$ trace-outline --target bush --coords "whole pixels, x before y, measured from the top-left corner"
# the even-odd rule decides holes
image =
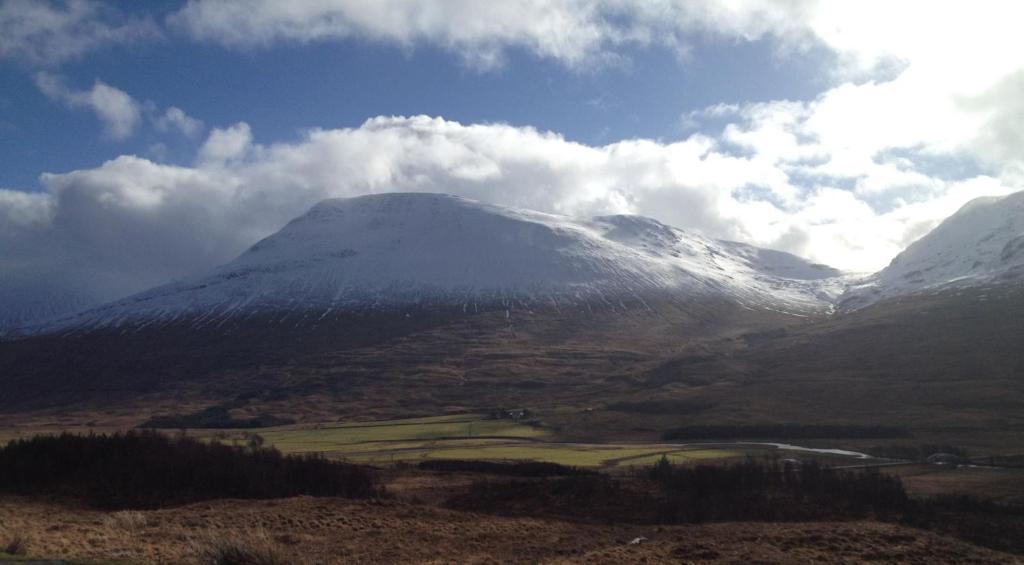
[[[215,498],[272,498],[302,495],[361,498],[375,496],[380,492],[373,472],[365,467],[329,461],[320,456],[284,456],[272,448],[249,448],[202,442],[184,436],[172,438],[152,431],[132,432],[122,434],[85,436],[68,434],[13,440],[0,450],[0,490],[17,494],[49,494],[81,499],[91,505],[105,509],[153,508]]]
[[[27,554],[27,539],[20,535],[15,535],[9,537],[5,536],[2,541],[2,545],[0,545],[0,554],[23,556]]]

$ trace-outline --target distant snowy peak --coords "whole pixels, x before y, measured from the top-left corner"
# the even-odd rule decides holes
[[[66,320],[67,325],[113,325],[196,318],[213,320],[260,311],[307,311],[328,313],[346,309],[389,309],[438,305],[467,309],[502,304],[510,308],[573,307],[582,304],[641,304],[652,295],[684,298],[723,297],[747,306],[804,314],[827,312],[841,287],[835,269],[810,263],[790,254],[706,238],[637,216],[604,216],[585,220],[485,204],[454,196],[416,193],[375,195],[323,201],[229,263],[204,276],[159,287]]]
[[[843,298],[844,308],[858,307],[884,298],[953,286],[970,286],[1024,279],[1024,192],[1019,192],[1003,197],[985,197],[972,200],[930,232],[912,244],[892,261],[888,267],[852,287]]]

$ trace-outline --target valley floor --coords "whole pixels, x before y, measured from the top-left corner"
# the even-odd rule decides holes
[[[23,558],[63,560],[68,563],[204,563],[202,552],[231,540],[282,556],[276,563],[682,563],[805,563],[809,562],[852,563],[887,561],[906,563],[1023,563],[1022,555],[997,552],[933,530],[928,531],[897,524],[868,521],[797,523],[724,523],[672,526],[644,525],[627,517],[623,506],[610,507],[623,523],[609,524],[564,500],[524,499],[528,512],[475,513],[450,503],[452,497],[484,482],[508,479],[464,472],[435,473],[415,468],[416,462],[448,459],[539,460],[590,468],[623,478],[632,466],[651,464],[665,454],[674,464],[727,463],[754,457],[762,460],[810,456],[808,452],[763,444],[569,443],[539,423],[490,418],[480,413],[370,422],[299,424],[254,430],[190,430],[190,436],[243,445],[255,437],[287,453],[313,453],[380,466],[388,497],[366,501],[304,497],[270,500],[215,500],[159,510],[107,512],[48,499],[0,495],[0,563],[5,562],[4,550],[19,539]],[[933,465],[908,463],[892,466],[890,461],[847,454],[812,454],[824,463],[837,466],[883,465],[882,472],[901,476],[910,495],[963,494],[1016,505],[1024,496],[1024,469]],[[0,441],[59,431],[45,427],[0,428]],[[830,440],[820,447],[848,447],[842,440]]]
[[[593,525],[532,518],[510,518],[453,511],[429,505],[409,503],[400,493],[395,500],[362,502],[306,497],[261,501],[224,500],[153,511],[114,513],[64,507],[55,504],[12,497],[0,498],[0,534],[23,536],[30,557],[91,562],[198,563],[201,550],[225,537],[268,546],[292,563],[590,563],[661,562],[803,563],[814,562],[853,563],[889,561],[908,563],[1020,563],[1020,558],[928,532],[890,524],[863,521],[832,523],[726,523],[692,526]]]

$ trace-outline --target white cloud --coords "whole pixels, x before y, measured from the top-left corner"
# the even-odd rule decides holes
[[[702,118],[731,121],[721,138],[749,153],[766,170],[779,170],[813,179],[805,188],[820,187],[832,181],[872,199],[923,198],[943,189],[925,160],[970,161],[989,174],[1012,182],[1024,169],[1024,104],[1019,94],[1024,78],[1024,34],[1018,33],[1024,4],[1000,0],[984,0],[974,3],[919,0],[900,2],[834,2],[807,0],[753,0],[742,2],[671,0],[628,2],[621,0],[510,0],[506,2],[385,0],[370,3],[353,0],[300,0],[284,3],[267,0],[192,0],[170,19],[172,24],[196,39],[238,48],[267,47],[279,42],[335,41],[349,39],[379,41],[412,48],[422,43],[446,48],[480,67],[499,65],[506,50],[519,49],[575,67],[622,59],[631,47],[655,47],[682,50],[698,34],[736,42],[773,37],[777,48],[799,57],[810,46],[824,47],[836,54],[838,66],[823,70],[833,84],[811,101],[768,101],[712,107],[682,114],[682,125],[693,130]],[[793,203],[801,194],[779,182],[777,176],[765,180],[780,199]],[[910,156],[908,162],[894,161],[886,155],[894,151]]]
[[[685,52],[687,35],[706,31],[749,40],[769,34],[786,34],[791,40],[800,36],[793,15],[804,10],[801,2],[758,1],[726,4],[717,0],[638,2],[618,0],[507,0],[495,3],[471,0],[295,0],[280,2],[273,0],[192,0],[169,21],[199,41],[210,41],[237,48],[267,46],[278,41],[307,42],[355,38],[385,42],[408,48],[423,43],[439,46],[456,53],[473,65],[488,68],[501,64],[505,51],[512,47],[574,66],[619,59],[622,46],[645,46],[655,44]]]
[[[79,57],[88,52],[104,46],[154,38],[160,36],[157,28],[150,20],[123,18],[108,5],[87,0],[52,1],[48,0],[1,0],[0,5],[0,59],[11,59],[35,65],[51,65]]]
[[[178,131],[188,137],[194,137],[200,134],[204,130],[204,125],[201,120],[188,116],[184,111],[172,105],[161,115],[156,116],[153,120],[154,125],[158,131],[165,132],[173,129]]]
[[[1024,136],[1019,135],[1024,118],[1024,107],[1018,94],[1024,82],[1024,34],[1020,34],[1018,22],[1024,19],[1024,4],[991,0],[979,2],[828,3],[821,6],[809,23],[819,37],[862,69],[871,67],[886,59],[899,61],[903,69],[890,78],[859,84],[844,84],[823,94],[816,102],[807,125],[827,145],[866,154],[894,147],[917,147],[936,156],[963,152],[997,167],[1020,161],[1024,144]]]
[[[869,204],[876,212],[872,221],[862,220],[867,241],[883,239],[865,247],[858,262],[847,258],[832,262],[874,266],[883,250],[896,251],[917,236],[964,201],[969,194],[998,193],[1021,187],[1024,158],[1024,106],[1018,93],[1024,84],[1024,37],[1016,29],[1024,10],[1018,3],[993,1],[973,3],[907,1],[898,3],[807,3],[800,25],[837,53],[843,64],[832,77],[838,82],[808,102],[781,100],[734,105],[717,105],[683,114],[683,122],[727,121],[719,139],[751,158],[786,173],[798,188],[785,203],[798,206],[827,196],[834,203],[841,197]],[[856,249],[859,245],[841,241],[835,251]],[[830,223],[837,234],[847,231],[840,221]],[[830,188],[840,187],[850,194],[831,193]],[[904,215],[911,211],[921,215],[915,219]],[[786,221],[800,221],[796,215]]]
[[[109,139],[122,140],[132,137],[146,115],[156,130],[162,132],[176,130],[189,137],[194,137],[200,134],[204,128],[203,122],[186,114],[183,110],[174,106],[168,107],[163,113],[159,113],[155,104],[151,101],[139,102],[127,93],[97,79],[90,90],[74,90],[66,86],[60,76],[42,70],[34,76],[36,85],[45,96],[72,109],[87,109],[95,113],[104,126],[104,133]]]
[[[105,134],[112,139],[124,140],[133,134],[142,117],[142,109],[139,103],[123,91],[97,80],[91,89],[86,91],[76,91],[65,86],[59,77],[49,73],[41,72],[36,74],[35,81],[40,90],[48,97],[64,104],[70,108],[85,108],[94,112],[104,125]]]
[[[252,134],[248,124],[241,122],[228,128],[220,129],[214,129],[199,150],[199,162],[205,166],[222,165],[231,160],[243,157],[252,145]]]
[[[913,173],[873,164],[878,154],[892,148],[909,149],[931,155],[967,155],[992,167],[1022,168],[1024,107],[1018,94],[1024,78],[1024,35],[1017,29],[1024,18],[1024,4],[1002,0],[967,2],[912,0],[900,2],[834,2],[807,0],[751,0],[743,2],[676,0],[629,2],[622,0],[575,0],[480,2],[473,0],[295,0],[287,3],[270,0],[191,0],[169,20],[194,38],[238,48],[269,46],[277,42],[334,41],[348,39],[382,41],[409,48],[422,44],[441,46],[484,68],[500,64],[507,49],[519,49],[575,67],[621,59],[630,47],[645,46],[684,50],[688,41],[700,33],[739,42],[774,37],[778,46],[798,56],[806,46],[824,46],[836,54],[840,65],[832,72],[835,85],[812,102],[779,102],[745,106],[745,119],[755,125],[725,134],[769,160],[826,159],[830,162],[812,172],[821,175],[877,177],[862,183],[864,192],[886,193],[879,175],[903,176],[894,186],[906,186]],[[709,115],[723,119],[736,105],[709,108]],[[696,115],[684,114],[683,123],[692,125]]]

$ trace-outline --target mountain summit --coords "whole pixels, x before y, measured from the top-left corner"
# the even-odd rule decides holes
[[[930,232],[913,243],[884,269],[853,286],[842,299],[843,309],[854,309],[886,298],[942,289],[955,286],[966,287],[1024,279],[1024,191],[1001,197],[981,197],[970,201]]]
[[[836,269],[810,263],[790,254],[701,237],[643,217],[620,215],[581,219],[484,204],[464,198],[439,194],[393,193],[323,201],[234,260],[208,274],[156,288],[63,321],[64,326],[103,326],[193,319],[211,322],[244,314],[305,311],[325,317],[335,310],[414,309],[440,306],[465,310],[502,308],[506,309],[622,307],[647,308],[649,299],[721,297],[743,305],[804,314],[827,311],[839,287]]]

